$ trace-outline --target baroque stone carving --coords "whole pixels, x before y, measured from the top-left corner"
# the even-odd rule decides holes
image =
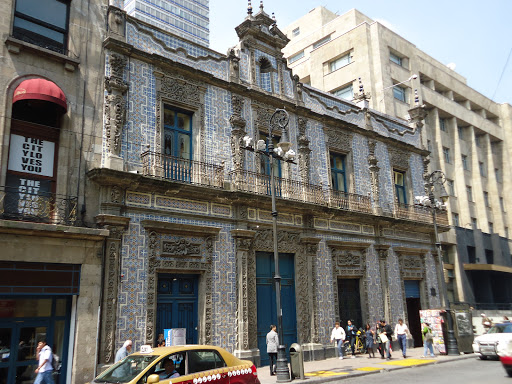
[[[105,87],[106,91],[104,113],[107,142],[107,147],[110,153],[118,156],[120,151],[120,140],[122,133],[122,129],[125,123],[126,117],[126,102],[124,95],[128,89],[128,84],[123,80],[123,76],[127,61],[125,57],[118,54],[111,54],[109,57],[110,73],[110,77],[105,77]]]
[[[113,186],[111,189],[110,198],[112,203],[118,203],[118,204],[122,203],[122,192],[121,188],[117,186]]]
[[[379,207],[380,196],[379,173],[380,167],[378,167],[378,161],[375,152],[376,143],[373,139],[368,141],[369,152],[368,159],[371,182],[371,186],[373,198],[375,206]]]
[[[397,148],[394,148],[388,147],[388,151],[391,165],[398,168],[403,169],[408,169],[409,167],[409,161],[410,153],[407,152]]]
[[[200,256],[201,251],[200,248],[200,244],[195,243],[191,243],[188,239],[179,239],[174,241],[164,241],[162,244],[162,253],[166,256]]]
[[[352,148],[352,144],[353,136],[351,133],[347,132],[331,127],[327,127],[324,129],[328,139],[329,147],[335,150],[346,153],[351,152]]]
[[[288,252],[292,253],[297,251],[299,249],[300,237],[299,233],[278,230],[277,235],[278,248],[279,252]],[[273,236],[272,229],[264,229],[262,230],[258,230],[255,235],[254,244],[255,249],[265,251],[273,251]]]

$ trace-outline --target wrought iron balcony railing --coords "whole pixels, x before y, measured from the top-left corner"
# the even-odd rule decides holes
[[[219,188],[223,188],[223,178],[224,170],[223,166],[169,156],[154,152],[146,151],[141,156],[143,167],[143,176],[152,176],[165,179],[187,183]]]
[[[366,196],[355,194],[334,190],[329,190],[330,196],[330,206],[339,209],[359,212],[372,213],[372,208],[370,196]]]
[[[433,223],[432,210],[436,208],[427,207],[419,205],[412,205],[397,203],[395,203],[394,210],[394,214],[395,218],[422,222],[427,223]],[[445,211],[437,210],[436,215],[436,220],[437,224],[442,225],[447,225],[449,224],[447,212]]]
[[[315,204],[326,205],[325,197],[321,186],[310,184],[306,184],[301,182],[283,178],[274,177],[276,192],[276,197],[292,200],[311,203]],[[270,195],[270,177],[269,175],[243,170],[245,171],[233,171],[229,174],[235,190],[265,195]]]
[[[77,224],[77,205],[78,201],[77,197],[73,197],[44,192],[36,194],[20,191],[16,188],[5,186],[0,186],[0,219],[33,222],[52,224],[59,224],[73,226]]]

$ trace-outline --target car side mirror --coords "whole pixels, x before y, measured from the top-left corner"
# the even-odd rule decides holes
[[[149,376],[147,380],[147,384],[156,383],[158,383],[160,380],[160,376],[157,374],[153,374]]]

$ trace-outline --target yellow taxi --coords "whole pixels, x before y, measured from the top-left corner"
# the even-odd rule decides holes
[[[159,383],[208,384],[260,384],[255,365],[249,360],[240,360],[222,348],[206,345],[188,345],[154,348],[146,345],[141,347],[140,351],[132,354],[115,364],[95,378],[91,383],[118,383],[141,384]]]

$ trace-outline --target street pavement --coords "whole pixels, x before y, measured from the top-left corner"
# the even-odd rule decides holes
[[[407,349],[407,359],[402,357],[401,351],[396,351],[392,352],[392,360],[381,359],[378,351],[376,351],[375,358],[368,358],[368,355],[356,355],[355,359],[348,356],[341,360],[338,358],[331,358],[324,360],[304,362],[304,366],[305,380],[298,378],[293,381],[306,382],[309,384],[316,384],[339,380],[382,372],[403,369],[428,364],[435,364],[446,363],[469,358],[476,358],[474,354],[464,354],[457,356],[437,355],[433,357],[422,358],[423,351],[423,347]],[[277,380],[276,376],[271,376],[269,366],[265,366],[257,369],[259,381],[263,384],[274,384]]]

